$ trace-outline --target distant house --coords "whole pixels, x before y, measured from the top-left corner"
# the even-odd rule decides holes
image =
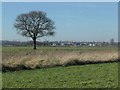
[[[53,43],[52,46],[56,46],[56,43]]]
[[[95,46],[94,42],[92,45],[90,42],[89,46]]]

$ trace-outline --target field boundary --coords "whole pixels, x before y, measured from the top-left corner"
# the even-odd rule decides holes
[[[73,62],[68,62],[62,65],[59,64],[51,66],[39,67],[34,68],[35,69],[36,69],[40,68],[38,69],[43,68],[47,68],[61,66],[67,66],[80,65],[84,65],[93,64],[97,64],[110,63],[120,62],[120,59],[107,61],[99,61],[101,60],[95,61],[90,61],[92,60],[88,61],[80,61],[76,59],[74,60],[71,61]],[[10,72],[14,71],[25,70],[32,70],[34,69],[29,67],[27,67],[24,65],[19,65],[15,67],[11,67],[3,65],[2,66],[2,72],[9,72],[10,70]]]

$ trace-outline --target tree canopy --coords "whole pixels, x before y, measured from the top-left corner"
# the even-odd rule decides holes
[[[34,45],[34,49],[36,49],[36,39],[44,36],[53,36],[55,34],[54,30],[55,28],[54,23],[51,19],[47,17],[45,12],[39,11],[31,11],[31,12],[19,15],[20,16],[17,16],[14,26],[22,36],[29,37],[31,37],[33,39]]]

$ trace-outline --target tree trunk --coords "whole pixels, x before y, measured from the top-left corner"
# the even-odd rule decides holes
[[[33,49],[36,49],[36,37],[34,37],[33,40]]]

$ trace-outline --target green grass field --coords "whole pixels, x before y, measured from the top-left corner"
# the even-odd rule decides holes
[[[118,63],[107,63],[105,64],[99,64],[83,65],[63,67],[48,68],[32,70],[27,70],[11,72],[7,72],[2,74],[3,86],[3,88],[117,88],[118,84]]]
[[[118,52],[118,48],[116,47],[38,47],[37,50],[33,50],[32,47],[2,47],[2,61],[3,59],[2,65],[4,65],[8,67],[11,67],[15,69],[20,66],[30,67],[33,70],[26,70],[14,71],[10,72],[8,68],[7,72],[2,73],[3,88],[116,88],[118,85],[118,63],[114,62],[118,57],[117,58]],[[89,59],[92,63],[92,61],[98,62],[99,60],[102,62],[106,61],[113,60],[113,61],[113,63],[92,64],[84,65],[78,65],[82,62],[86,63]],[[76,65],[76,61],[80,63]],[[73,66],[68,66],[71,65]]]
[[[100,51],[103,50],[101,51],[106,50],[118,50],[118,47],[78,47],[70,46],[72,47],[68,46],[70,47],[37,47],[37,52],[38,50],[45,51],[63,51],[61,50],[66,51],[97,51],[98,50]],[[33,47],[2,47],[2,53],[12,53],[10,52],[16,53],[22,51],[27,51],[25,50],[29,51],[33,51]]]

